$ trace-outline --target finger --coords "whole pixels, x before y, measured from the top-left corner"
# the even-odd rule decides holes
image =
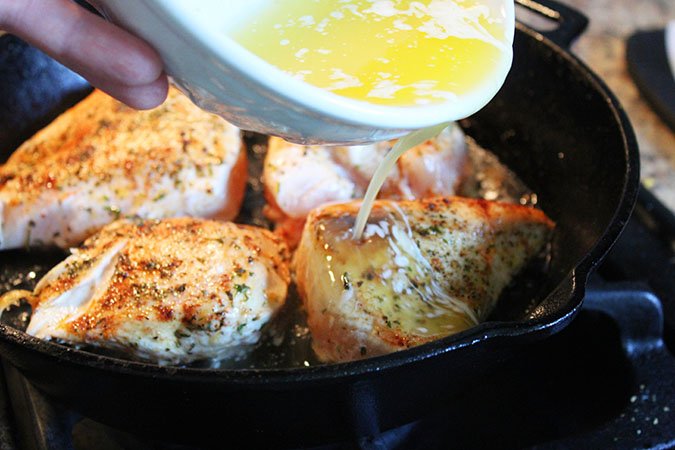
[[[142,110],[154,108],[162,104],[167,97],[168,89],[168,79],[163,73],[158,79],[148,84],[140,86],[134,86],[122,85],[98,80],[94,78],[89,79],[90,83],[115,98],[136,109]]]
[[[159,56],[147,43],[125,31],[78,6],[69,0],[0,0],[0,26],[46,52],[65,65],[91,78],[95,75],[96,79],[103,83],[132,86],[141,86],[156,82],[163,73],[163,65]]]

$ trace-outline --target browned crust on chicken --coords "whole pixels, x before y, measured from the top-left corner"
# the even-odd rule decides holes
[[[178,319],[188,327],[206,327],[212,320],[222,320],[222,314],[204,311],[204,300],[216,301],[224,293],[230,299],[238,285],[244,285],[248,279],[247,266],[260,259],[263,251],[270,269],[278,274],[287,285],[290,280],[287,249],[278,238],[264,229],[186,218],[161,221],[122,222],[112,225],[85,243],[79,250],[85,252],[90,248],[100,247],[104,251],[124,237],[130,243],[120,252],[114,274],[105,292],[82,317],[68,324],[68,332],[83,337],[94,329],[105,339],[116,332],[121,323],[129,319],[167,321]],[[218,263],[217,251],[225,257],[234,248],[240,255],[232,273],[223,275],[211,282],[207,290],[185,282],[184,275],[191,272],[196,281],[205,265]],[[41,296],[51,296],[71,286],[81,267],[71,266],[64,276],[41,292]],[[276,307],[285,302],[285,289],[271,293],[267,300]],[[171,297],[180,298],[180,308],[170,302]],[[200,251],[200,247],[215,246],[215,250],[207,252]]]
[[[231,201],[225,204],[225,207],[215,214],[211,218],[225,221],[232,220],[236,218],[241,208],[245,195],[246,189],[246,185],[248,178],[248,161],[245,144],[242,140],[241,148],[236,161],[231,171],[226,189]]]
[[[285,304],[290,276],[288,251],[282,240],[269,231],[260,228],[193,218],[176,218],[159,220],[122,220],[114,222],[89,239],[67,259],[38,282],[31,301],[35,310],[27,331],[40,337],[124,350],[141,358],[175,363],[238,353],[237,347],[256,343],[262,327]],[[64,302],[75,308],[64,316],[61,308]]]
[[[378,201],[369,220],[375,231],[359,242],[351,239],[351,228],[360,204],[356,202],[327,206],[310,213],[294,262],[297,286],[305,307],[316,353],[324,361],[344,361],[382,354],[415,346],[467,329],[487,317],[503,289],[531,257],[539,253],[548,240],[554,224],[541,210],[517,205],[454,197],[399,202]],[[400,234],[395,235],[392,230],[397,223]],[[408,224],[401,220],[400,213],[405,214]]]
[[[155,110],[141,111],[134,110],[97,90],[20,146],[0,169],[0,248],[55,244],[64,247],[76,245],[104,225],[120,217],[135,215],[150,218],[172,217],[189,215],[230,220],[237,215],[244,197],[247,174],[246,152],[238,129],[221,118],[201,110],[173,87],[166,102]]]
[[[93,176],[102,183],[110,179],[110,172],[122,172],[134,186],[147,189],[156,179],[166,175],[171,177],[178,173],[189,156],[200,170],[207,171],[211,165],[222,163],[217,151],[223,144],[222,139],[231,125],[216,116],[203,112],[175,89],[171,89],[168,99],[162,106],[150,111],[137,111],[113,99],[104,93],[97,90],[23,144],[0,168],[0,188],[5,191],[12,190],[17,196],[13,201],[19,203],[41,193],[46,189],[57,191]],[[129,148],[120,153],[120,148],[125,146],[124,138],[140,129],[146,136],[147,148]],[[136,167],[145,165],[148,159],[155,161],[153,173],[146,173],[144,179],[138,181]]]

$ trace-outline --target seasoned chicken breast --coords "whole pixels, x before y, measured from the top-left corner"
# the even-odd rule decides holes
[[[246,179],[246,161],[239,130],[219,117],[204,112],[173,88],[165,105],[151,111],[134,111],[99,91],[93,93],[22,145],[0,169],[0,249],[37,245],[56,245],[64,248],[78,244],[102,226],[124,216],[155,218],[181,216],[214,217],[231,220],[237,214],[244,194]]]
[[[267,216],[277,224],[277,230],[293,247],[297,244],[306,217],[313,209],[326,204],[362,198],[376,169],[393,145],[389,142],[363,146],[345,147],[303,146],[289,143],[279,138],[271,138],[264,165],[263,180],[268,203]],[[453,195],[467,172],[467,152],[464,135],[458,126],[453,124],[435,138],[406,152],[399,160],[395,169],[389,176],[380,193],[379,198],[409,200],[441,195]]]
[[[124,351],[138,358],[164,363],[187,363],[199,359],[231,357],[243,352],[259,339],[262,326],[269,321],[285,302],[289,280],[288,253],[280,239],[267,230],[228,223],[189,218],[176,218],[160,220],[119,220],[105,227],[41,279],[32,293],[13,291],[3,297],[3,309],[23,296],[34,306],[27,332],[37,337]]]
[[[548,239],[554,225],[541,210],[516,205],[454,197],[440,197],[419,201],[377,201],[361,241],[352,240],[352,229],[360,203],[337,204],[316,209],[309,215],[294,261],[297,286],[307,312],[315,352],[322,361],[347,361],[400,350],[464,330],[483,321],[493,308],[502,290],[529,259],[541,251]]]

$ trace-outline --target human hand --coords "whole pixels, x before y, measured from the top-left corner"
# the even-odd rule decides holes
[[[160,57],[147,43],[84,9],[70,0],[0,0],[0,29],[16,35],[42,50],[63,64],[79,73],[93,85],[132,107],[139,109],[150,109],[162,103],[167,95],[168,83]]]

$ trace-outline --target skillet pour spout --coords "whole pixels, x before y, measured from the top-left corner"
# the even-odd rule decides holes
[[[631,214],[639,186],[638,146],[625,112],[603,82],[564,48],[586,23],[582,15],[551,1],[517,0],[520,4],[557,20],[561,28],[548,35],[518,23],[515,37],[513,66],[504,86],[488,106],[462,123],[465,131],[482,146],[493,152],[538,195],[538,204],[557,225],[551,247],[550,269],[540,280],[541,296],[535,308],[529,310],[516,305],[474,329],[412,349],[356,362],[298,368],[242,369],[175,368],[122,360],[38,340],[8,325],[0,324],[0,353],[43,393],[77,412],[105,424],[156,439],[208,446],[243,439],[252,446],[273,447],[307,446],[367,436],[419,419],[434,409],[447,404],[467,386],[479,383],[483,374],[517,352],[518,347],[549,336],[569,324],[581,305],[588,275],[613,245]],[[7,36],[0,38],[0,91],[0,136],[15,144],[61,111],[89,89],[81,79],[14,38]],[[5,272],[21,264],[30,267],[26,254],[17,252],[0,254],[0,265]],[[20,78],[15,75],[38,64],[45,69],[38,75]],[[41,98],[46,104],[36,110],[34,92],[51,92]],[[13,118],[18,113],[26,127],[17,127]]]

